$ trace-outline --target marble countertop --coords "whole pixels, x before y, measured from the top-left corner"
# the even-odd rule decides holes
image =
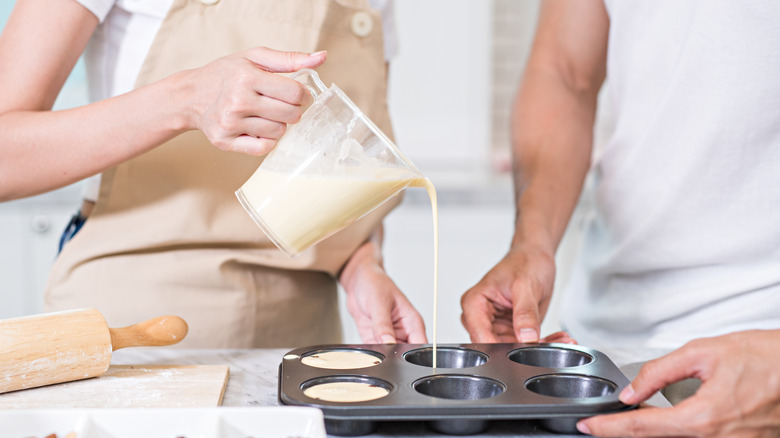
[[[227,365],[230,369],[230,375],[222,406],[278,406],[277,391],[278,368],[284,354],[293,348],[267,349],[196,349],[154,348],[134,348],[113,352],[112,364],[177,365]],[[481,436],[526,436],[531,437],[544,436],[573,437],[582,435],[556,435],[541,429],[535,422],[513,421],[495,421]],[[441,436],[427,428],[423,422],[383,422],[372,436],[404,437]],[[636,364],[623,367],[623,372],[630,378],[635,375],[639,368]],[[658,394],[649,404],[657,406],[668,406],[668,402]]]

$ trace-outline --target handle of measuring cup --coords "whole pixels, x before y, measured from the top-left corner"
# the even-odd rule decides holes
[[[294,72],[290,77],[303,84],[315,99],[320,94],[328,90],[325,84],[320,79],[317,73],[313,70],[305,68]],[[310,85],[312,82],[314,86]]]

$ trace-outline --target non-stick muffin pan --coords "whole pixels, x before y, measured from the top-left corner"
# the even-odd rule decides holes
[[[562,344],[505,344],[437,344],[436,368],[432,368],[433,350],[431,344],[393,344],[321,345],[295,349],[285,355],[280,366],[278,398],[281,404],[318,407],[323,411],[327,432],[332,435],[355,436],[373,432],[379,421],[424,421],[435,431],[455,435],[468,435],[483,432],[493,420],[537,420],[549,431],[577,434],[576,422],[585,417],[631,409],[618,400],[619,393],[629,382],[613,362],[601,352],[581,346]]]

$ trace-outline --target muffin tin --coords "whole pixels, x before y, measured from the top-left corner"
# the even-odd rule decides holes
[[[538,420],[544,428],[555,432],[576,433],[576,422],[582,418],[634,408],[618,401],[618,394],[630,382],[604,353],[586,347],[564,344],[505,344],[437,344],[437,369],[432,369],[433,347],[429,344],[383,344],[323,345],[294,349],[285,355],[280,366],[278,398],[281,404],[318,407],[323,411],[327,433],[334,435],[351,436],[364,435],[374,431],[379,421],[425,421],[434,431],[455,435],[477,434],[485,430],[492,420]],[[362,382],[388,389],[388,396],[364,402],[337,402],[307,397],[303,392],[312,386],[336,382]],[[377,365],[356,369],[325,369],[302,364],[302,358],[330,351],[365,353],[376,357]]]

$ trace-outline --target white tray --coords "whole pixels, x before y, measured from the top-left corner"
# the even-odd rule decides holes
[[[44,438],[54,433],[59,438],[177,438],[181,437],[188,438],[326,438],[323,416],[319,409],[304,407],[226,407],[218,408],[109,409],[57,409],[0,411],[0,435],[4,438]]]

